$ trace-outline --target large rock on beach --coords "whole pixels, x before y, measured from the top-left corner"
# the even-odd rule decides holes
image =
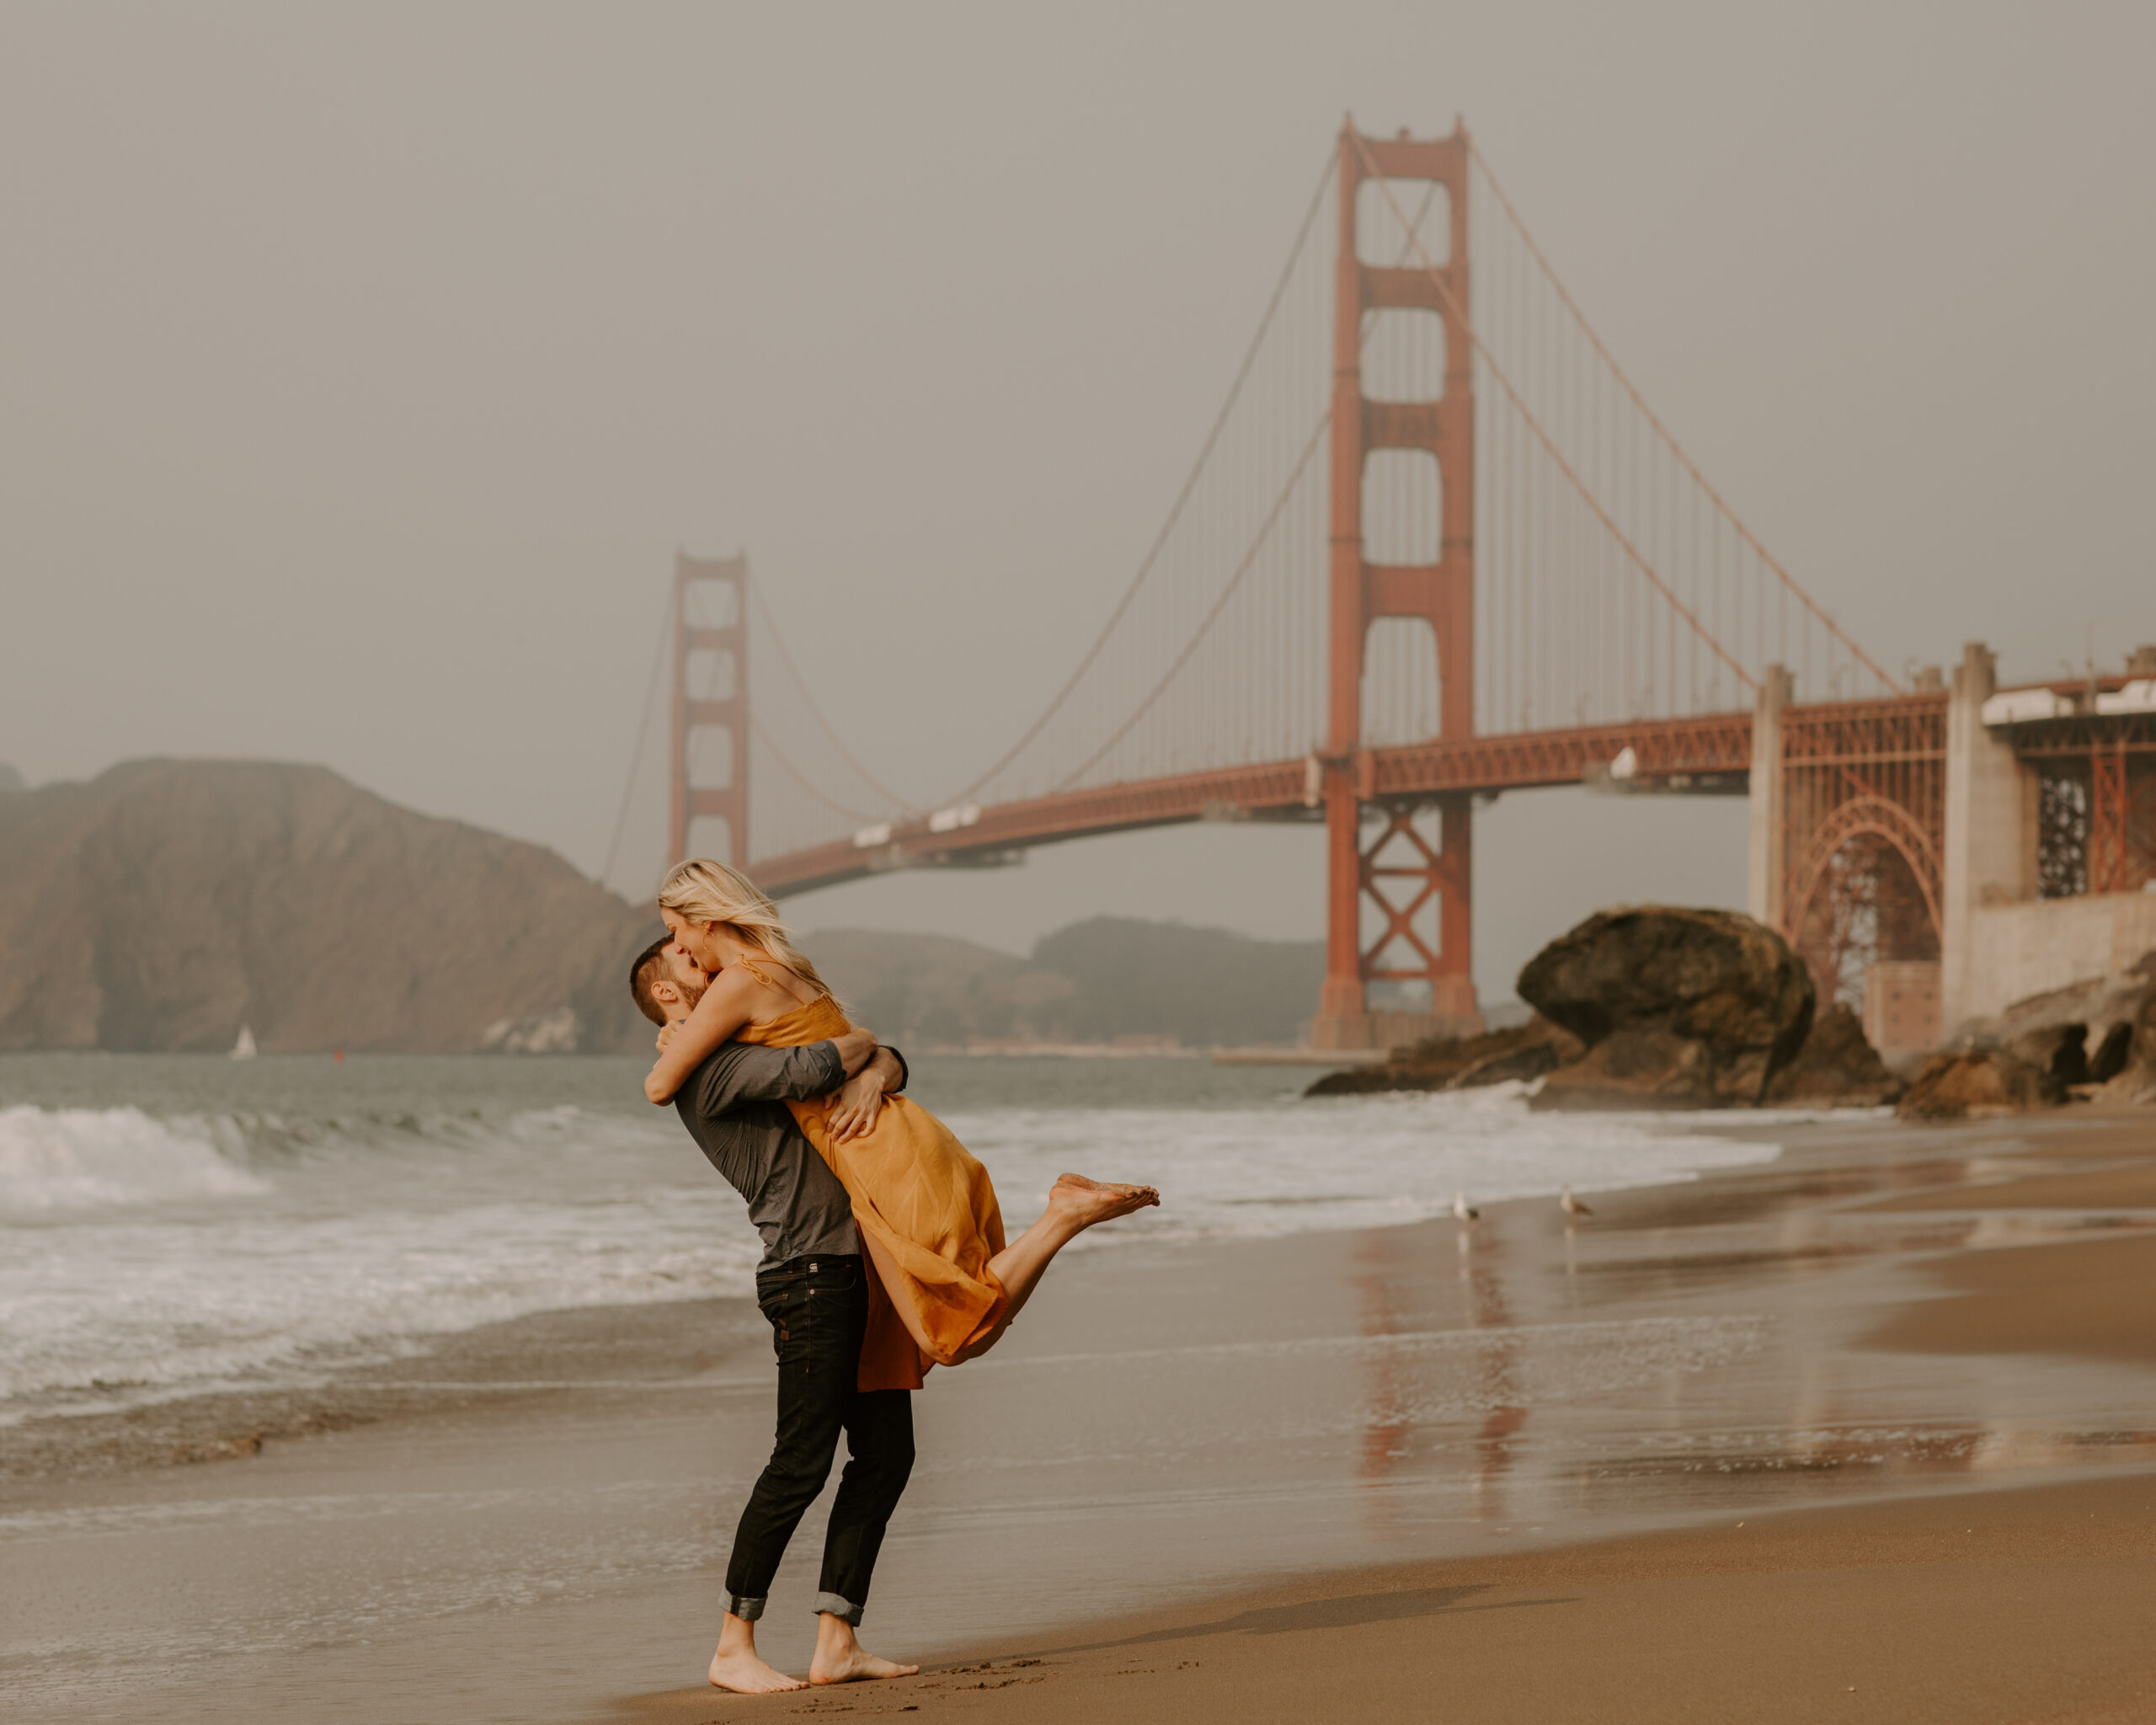
[[[1408,1090],[1442,1091],[1492,1085],[1509,1081],[1529,1081],[1544,1076],[1582,1051],[1578,1039],[1537,1015],[1524,1024],[1465,1038],[1432,1038],[1394,1049],[1384,1064],[1328,1073],[1314,1082],[1305,1093],[1314,1096]]]
[[[1808,969],[1777,932],[1746,916],[1721,911],[1642,905],[1600,912],[1542,949],[1519,974],[1518,991],[1540,1014],[1585,1044],[1582,1058],[1551,1071],[1537,1097],[1537,1106],[1588,1108],[1619,1107],[1692,1108],[1755,1104],[1764,1099],[1773,1076],[1796,1057],[1812,1025],[1816,997]]]
[[[2025,1113],[2057,1106],[2066,1099],[2066,1085],[2049,1071],[2005,1049],[1993,1048],[1948,1052],[1932,1056],[1920,1070],[1896,1108],[1897,1118],[1924,1121],[1978,1118]]]
[[[1836,1001],[1817,1012],[1810,1031],[1794,1060],[1776,1071],[1769,1083],[1765,1099],[1771,1104],[1806,1107],[1876,1107],[1894,1101],[1904,1088],[1866,1039],[1860,1017],[1846,1004]]]

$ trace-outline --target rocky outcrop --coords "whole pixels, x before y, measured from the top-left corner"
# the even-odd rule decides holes
[[[2156,976],[2156,953],[2150,953],[2132,966],[2119,972],[2088,977],[2062,988],[2017,1001],[1994,1018],[1969,1023],[1956,1037],[1953,1046],[1964,1050],[1992,1047],[2021,1048],[2041,1033],[2081,1026],[2084,1051],[2092,1061],[2107,1039],[2122,1043],[2114,1033],[2121,1025],[2130,1028],[2141,1001]]]
[[[2156,953],[2149,953],[2126,969],[2088,978],[2055,991],[2016,1001],[1995,1018],[1967,1024],[1956,1039],[1954,1052],[1973,1055],[2001,1050],[2068,1087],[2095,1086],[2105,1101],[2156,1101]]]
[[[1770,1104],[1803,1107],[1876,1107],[1894,1101],[1904,1089],[1865,1036],[1860,1018],[1848,1005],[1836,1001],[1817,1012],[1812,1027],[1796,1057],[1772,1076],[1765,1098]]]
[[[1582,1051],[1579,1040],[1538,1016],[1522,1024],[1470,1038],[1434,1038],[1392,1050],[1390,1058],[1381,1065],[1328,1073],[1314,1082],[1305,1093],[1315,1096],[1408,1090],[1451,1090],[1541,1078]]]
[[[646,1050],[650,1034],[626,993],[627,963],[658,924],[542,847],[398,807],[321,767],[263,762],[144,761],[118,766],[89,783],[48,785],[0,798],[0,1048],[85,1048],[152,1051],[223,1051],[247,1024],[264,1050]]]
[[[1795,1059],[1812,1025],[1816,998],[1808,970],[1777,932],[1745,916],[1726,911],[1646,906],[1600,912],[1544,948],[1519,974],[1518,992],[1544,1016],[1585,1045],[1582,1057],[1550,1072],[1537,1097],[1537,1106],[1585,1108],[1621,1107],[1693,1108],[1753,1104],[1764,1099],[1776,1073]]]
[[[2128,1025],[2125,1047],[2120,1055],[2120,1071],[2105,1083],[2100,1095],[2106,1102],[2156,1104],[2156,953],[2143,959],[2137,970],[2149,978]]]
[[[2048,1074],[2063,1087],[2089,1081],[2088,1026],[2081,1022],[2070,1022],[2025,1033],[2007,1044],[2007,1051],[2021,1061]]]
[[[2066,1086],[2050,1071],[2004,1049],[1993,1048],[1950,1052],[1932,1056],[1920,1070],[1896,1108],[1897,1118],[1924,1121],[1977,1118],[2022,1113],[2057,1106],[2066,1099]]]
[[[2089,1081],[2096,1084],[2105,1084],[2123,1073],[2131,1060],[2134,1039],[2134,1026],[2129,1022],[2121,1022],[2108,1027],[2087,1057]]]

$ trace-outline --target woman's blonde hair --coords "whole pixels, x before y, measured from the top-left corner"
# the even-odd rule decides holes
[[[809,959],[796,947],[772,900],[738,870],[713,858],[692,858],[677,864],[668,873],[658,893],[658,905],[691,921],[723,925],[741,940],[790,969],[828,996],[832,992]]]

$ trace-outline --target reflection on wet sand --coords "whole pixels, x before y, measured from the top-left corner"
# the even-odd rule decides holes
[[[1501,1519],[1507,1511],[1502,1487],[1512,1458],[1511,1439],[1527,1421],[1513,1338],[1505,1334],[1477,1349],[1476,1378],[1482,1398],[1490,1407],[1474,1438],[1471,1501],[1475,1514],[1483,1519]],[[1504,1286],[1505,1243],[1503,1236],[1493,1231],[1486,1240],[1478,1240],[1471,1229],[1462,1227],[1459,1232],[1460,1274],[1468,1294],[1468,1318],[1474,1329],[1487,1333],[1511,1332],[1514,1325]]]
[[[1511,1463],[1511,1441],[1527,1421],[1516,1369],[1520,1336],[1506,1300],[1503,1270],[1506,1249],[1502,1236],[1492,1235],[1478,1247],[1479,1222],[1437,1224],[1454,1232],[1464,1354],[1452,1354],[1446,1370],[1456,1378],[1449,1391],[1458,1397],[1460,1379],[1467,1386],[1465,1400],[1485,1411],[1472,1439],[1471,1513],[1481,1520],[1502,1519],[1502,1479]],[[1420,1456],[1426,1462],[1438,1430],[1420,1426],[1417,1413],[1430,1407],[1435,1386],[1428,1380],[1433,1354],[1386,1348],[1364,1350],[1364,1419],[1358,1475],[1373,1487],[1391,1484]],[[1398,1230],[1363,1235],[1353,1249],[1351,1281],[1357,1299],[1360,1336],[1366,1340],[1399,1336],[1429,1315],[1417,1306],[1411,1290],[1428,1274],[1426,1230]],[[1361,1510],[1366,1517],[1389,1518],[1396,1513],[1397,1499],[1383,1493],[1365,1493]]]
[[[2106,1140],[2045,1150],[2004,1129],[1945,1155],[1935,1138],[1875,1130],[1869,1156],[1835,1145],[1697,1186],[1607,1196],[1592,1224],[1576,1223],[1549,1203],[1493,1206],[1482,1218],[1361,1236],[1348,1273],[1360,1341],[1419,1338],[1417,1344],[1357,1348],[1360,1413],[1355,1450],[1359,1518],[1371,1532],[1436,1521],[1580,1529],[1587,1517],[1633,1522],[2000,1477],[2156,1462],[2148,1374],[2127,1364],[2027,1354],[1975,1368],[1969,1359],[1872,1351],[1859,1344],[1881,1311],[1929,1296],[1923,1268],[1948,1254],[2002,1251],[2156,1228],[2156,1213],[2093,1207],[2106,1193],[2139,1199],[2148,1166]],[[2004,1208],[2021,1190],[2057,1207]]]

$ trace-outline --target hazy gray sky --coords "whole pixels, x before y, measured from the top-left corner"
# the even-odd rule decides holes
[[[592,871],[606,852],[674,549],[748,550],[841,727],[901,790],[929,799],[985,763],[1102,617],[1159,522],[1224,388],[1344,109],[1374,131],[1470,124],[1572,288],[1667,421],[1766,542],[1891,666],[1988,638],[2021,676],[2156,638],[2156,558],[2146,537],[2156,306],[2156,9],[2144,5],[1406,5],[146,7],[9,4],[0,13],[0,755],[41,782],[152,752],[319,760],[397,800],[545,841]],[[1310,834],[1198,831],[1088,843],[1000,876],[887,880],[798,901],[802,921],[942,927],[1015,946],[1074,916],[1109,907],[1307,937],[1321,926]],[[1568,911],[1644,891],[1737,897],[1742,821],[1733,804],[1662,818],[1571,794],[1507,799],[1481,829],[1481,961],[1488,990]]]

